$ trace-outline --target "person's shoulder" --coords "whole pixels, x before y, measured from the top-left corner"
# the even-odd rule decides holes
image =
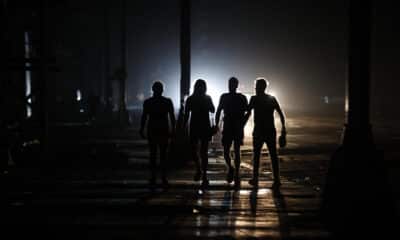
[[[254,106],[256,103],[257,96],[255,95],[251,96],[250,97],[248,104],[250,107],[254,107]]]
[[[193,96],[191,95],[187,97],[185,101],[185,104],[186,106],[192,104],[193,98]]]
[[[272,102],[277,102],[277,100],[275,96],[268,94],[266,94],[269,100],[274,101]]]
[[[164,101],[168,104],[174,105],[173,104],[173,102],[171,98],[165,97],[164,96]]]
[[[148,97],[150,98],[145,99],[143,103],[145,104],[149,104],[151,101],[152,103],[153,97]]]
[[[207,94],[206,93],[205,98],[208,100],[212,100],[211,96]]]
[[[225,101],[226,99],[229,95],[229,93],[223,93],[222,95],[221,93],[220,99],[221,101]]]
[[[163,96],[160,97],[161,100],[166,102],[171,101],[171,99],[167,97]]]
[[[186,102],[192,101],[193,97],[193,95],[191,95],[187,97],[185,101]]]
[[[238,96],[242,105],[247,105],[248,104],[248,100],[246,96],[244,94],[240,93],[239,92]]]
[[[151,107],[153,104],[153,97],[150,97],[146,99],[143,101],[143,107],[147,109],[147,108],[151,108]]]
[[[238,93],[237,96],[241,98],[242,99],[248,100],[247,99],[247,98],[244,94],[240,93]]]

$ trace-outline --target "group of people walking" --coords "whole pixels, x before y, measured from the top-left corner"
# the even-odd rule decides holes
[[[279,114],[281,122],[281,137],[286,136],[285,117],[276,98],[266,93],[268,80],[260,78],[255,81],[255,95],[251,97],[249,103],[246,97],[237,91],[239,83],[238,78],[232,77],[228,81],[229,92],[221,95],[217,109],[216,110],[211,98],[207,93],[207,85],[205,80],[199,79],[195,82],[193,93],[186,99],[184,110],[184,128],[188,125],[191,153],[196,169],[194,177],[195,182],[201,180],[203,188],[210,184],[207,177],[208,161],[208,147],[213,135],[219,131],[220,118],[223,111],[222,138],[222,143],[224,150],[224,156],[228,170],[226,179],[228,183],[234,182],[235,188],[240,188],[240,166],[241,160],[240,148],[243,144],[244,134],[244,128],[249,118],[254,110],[253,149],[253,177],[248,181],[252,186],[258,187],[260,157],[263,144],[267,145],[271,159],[273,176],[273,187],[280,187],[279,162],[276,149],[277,137],[274,119],[274,111]],[[157,151],[160,152],[161,177],[163,185],[168,185],[167,175],[167,155],[169,140],[174,135],[176,122],[172,100],[163,96],[163,86],[162,82],[155,82],[152,87],[153,96],[144,101],[140,132],[141,136],[148,139],[150,151],[150,164],[151,174],[150,183],[154,186],[156,179],[156,159]],[[232,145],[234,150],[234,167],[232,166],[230,153]],[[216,112],[214,124],[211,120],[210,115]],[[147,122],[147,134],[144,133]]]

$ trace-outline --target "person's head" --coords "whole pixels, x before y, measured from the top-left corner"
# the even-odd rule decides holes
[[[229,92],[236,92],[236,91],[238,87],[239,82],[237,78],[235,77],[231,77],[229,80]]]
[[[205,95],[207,90],[207,88],[206,81],[202,79],[199,79],[195,82],[193,94],[196,95]]]
[[[266,79],[262,78],[257,78],[259,79],[256,79],[255,87],[256,93],[256,95],[263,94],[267,88],[269,84],[269,83]]]
[[[157,81],[153,83],[152,87],[153,95],[156,96],[161,96],[163,92],[163,86],[162,82],[158,81]]]

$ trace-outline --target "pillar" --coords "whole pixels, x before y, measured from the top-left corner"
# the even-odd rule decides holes
[[[346,87],[346,121],[341,145],[333,155],[331,159],[322,195],[322,215],[325,224],[339,239],[343,237],[384,236],[390,232],[394,210],[394,206],[388,186],[387,177],[383,159],[383,152],[378,150],[374,144],[370,120],[370,68],[371,30],[371,21],[372,11],[371,0],[349,0],[348,57]]]

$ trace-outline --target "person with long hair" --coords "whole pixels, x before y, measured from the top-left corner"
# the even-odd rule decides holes
[[[213,130],[212,124],[210,118],[210,113],[214,113],[215,109],[211,97],[206,94],[207,90],[207,86],[206,81],[202,79],[199,79],[195,82],[193,94],[187,98],[185,106],[184,122],[186,126],[190,117],[189,134],[192,157],[195,163],[196,171],[194,178],[195,181],[202,179],[202,186],[208,186],[209,182],[207,177],[208,159],[208,150],[209,142],[212,138]],[[201,160],[201,165],[199,159],[199,155]],[[200,146],[200,152],[199,149],[199,144]]]

